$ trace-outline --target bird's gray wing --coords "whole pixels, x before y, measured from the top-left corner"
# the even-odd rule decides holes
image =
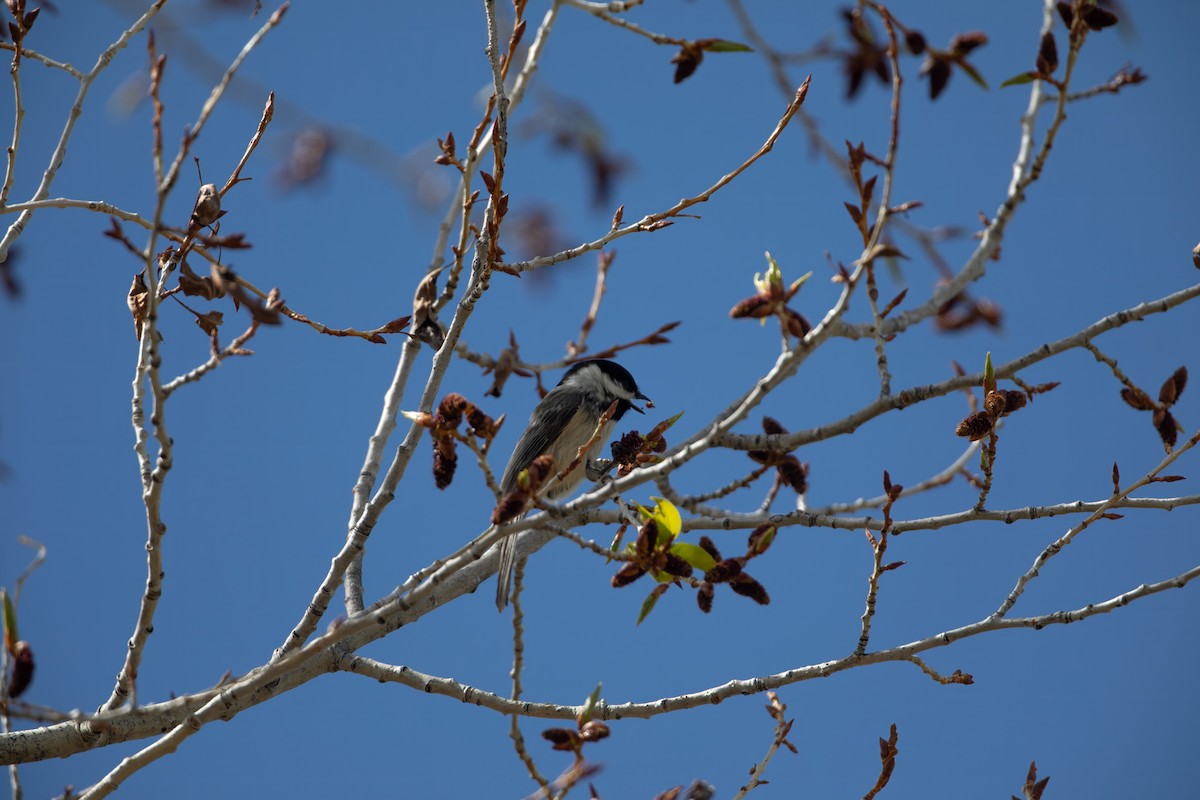
[[[522,470],[527,468],[534,459],[548,451],[555,440],[561,435],[567,424],[574,415],[576,409],[564,407],[564,403],[571,403],[570,399],[551,391],[535,409],[525,430],[515,447],[503,474],[500,486],[502,493],[506,494],[516,487],[517,477]],[[556,465],[560,468],[566,465]]]

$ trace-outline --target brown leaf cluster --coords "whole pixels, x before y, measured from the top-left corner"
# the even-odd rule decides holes
[[[786,288],[780,283],[771,282],[767,287],[754,295],[741,300],[732,307],[729,313],[730,318],[735,319],[743,318],[762,319],[773,316],[778,317],[783,331],[797,338],[803,338],[813,327],[805,316],[786,305],[797,293],[803,282],[798,281]]]
[[[675,578],[690,578],[695,569],[682,558],[670,551],[672,541],[671,537],[659,537],[657,523],[651,518],[643,524],[635,541],[634,558],[624,563],[611,580],[613,588],[619,588],[629,585],[650,571],[667,574]]]
[[[553,728],[545,729],[542,733],[542,737],[551,743],[554,750],[560,751],[573,752],[579,755],[584,744],[601,740],[611,735],[611,730],[605,723],[597,720],[590,720],[579,724],[577,729],[563,728]]]
[[[809,464],[800,462],[793,454],[783,452],[763,450],[751,450],[746,453],[750,459],[762,465],[775,467],[779,483],[790,487],[799,495],[806,494],[808,487]],[[772,435],[779,435],[789,433],[779,422],[765,415],[761,423],[765,434]]]
[[[928,77],[930,81],[930,98],[935,101],[947,86],[954,68],[960,69],[978,84],[986,88],[986,83],[978,71],[967,61],[966,56],[989,41],[987,35],[979,30],[955,35],[945,50],[929,48],[920,69],[920,74]]]
[[[1185,366],[1181,366],[1161,384],[1157,403],[1143,390],[1133,385],[1122,388],[1121,397],[1128,405],[1137,410],[1152,412],[1152,423],[1168,453],[1173,449],[1178,440],[1179,426],[1170,409],[1176,402],[1186,387],[1188,374]]]
[[[697,594],[697,604],[703,613],[711,612],[715,594],[715,585],[725,584],[735,593],[749,598],[762,605],[768,605],[771,599],[762,584],[745,571],[744,567],[749,560],[766,552],[777,533],[777,527],[771,524],[765,524],[755,529],[749,534],[745,553],[739,557],[723,558],[713,541],[705,535],[700,538],[699,545],[718,563],[706,573]]]
[[[988,435],[993,430],[997,419],[1013,413],[1026,405],[1029,398],[1025,392],[1017,390],[1002,390],[996,389],[986,393],[983,405],[985,410],[968,415],[958,424],[955,431],[956,435],[969,438],[970,441],[977,441]]]
[[[459,393],[449,393],[443,397],[437,408],[435,415],[422,414],[416,421],[430,431],[434,451],[433,470],[436,487],[444,490],[452,481],[457,465],[457,441],[466,441],[468,437],[475,437],[483,442],[483,452],[485,452],[502,424],[503,418],[494,420]],[[464,420],[468,421],[465,433],[457,430]]]
[[[624,434],[610,445],[613,462],[619,477],[623,477],[643,465],[655,463],[659,460],[659,455],[668,449],[664,434],[673,421],[669,419],[661,422],[643,436],[635,429]]]

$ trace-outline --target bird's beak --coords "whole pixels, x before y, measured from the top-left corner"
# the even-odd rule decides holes
[[[634,395],[634,399],[637,399],[645,401],[648,408],[655,408],[652,400],[639,392]],[[636,406],[631,403],[629,408],[631,408],[639,413],[644,413],[643,409]]]

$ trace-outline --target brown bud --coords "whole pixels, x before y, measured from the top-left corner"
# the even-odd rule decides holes
[[[1132,389],[1125,387],[1120,392],[1122,399],[1133,408],[1137,410],[1152,410],[1154,407],[1154,403],[1146,393],[1140,389]]]
[[[731,589],[736,593],[749,598],[762,605],[766,605],[770,602],[768,594],[763,586],[756,580],[744,572],[732,579],[729,584]]]
[[[705,574],[704,581],[711,584],[728,582],[742,572],[742,564],[740,560],[736,559],[727,559],[718,562],[714,567]]]
[[[1187,370],[1185,366],[1181,366],[1162,384],[1159,394],[1159,402],[1166,406],[1173,405],[1182,393],[1186,385],[1187,379]]]
[[[1015,390],[1002,390],[1005,400],[1005,409],[1004,414],[1007,415],[1013,413],[1026,405],[1028,400],[1027,396],[1023,391]]]
[[[434,443],[433,472],[437,488],[444,489],[448,487],[452,481],[457,466],[456,446],[455,441],[447,437],[436,437]]]
[[[542,731],[542,737],[552,743],[553,749],[561,751],[576,751],[582,743],[581,737],[577,731],[566,728],[551,728]]]
[[[808,319],[801,314],[789,308],[785,308],[788,332],[792,335],[798,338],[803,338],[810,331],[812,327]]]
[[[1072,26],[1074,18],[1072,3],[1061,0],[1056,3],[1056,7],[1065,25],[1069,30]]]
[[[657,523],[652,519],[645,521],[639,532],[636,542],[636,549],[638,554],[643,557],[647,556],[657,547],[658,532]]]
[[[12,698],[18,698],[28,687],[32,681],[35,667],[32,649],[27,641],[21,640],[16,642],[12,649],[13,663],[11,675],[8,687],[8,695]]]
[[[603,722],[596,720],[590,720],[580,728],[580,737],[585,741],[599,741],[611,735],[610,728]]]
[[[457,428],[462,419],[463,413],[470,404],[462,395],[455,393],[450,393],[444,396],[437,409],[438,423],[448,428]]]
[[[687,578],[692,576],[694,569],[688,562],[681,557],[673,553],[666,552],[662,570],[668,574],[676,577]]]
[[[645,569],[635,562],[626,562],[622,566],[613,576],[611,580],[611,584],[613,588],[620,588],[632,583],[645,574]]]
[[[991,431],[993,423],[991,418],[986,412],[979,412],[969,416],[960,422],[956,428],[956,435],[963,437],[969,437],[969,441],[976,441],[983,438]]]
[[[911,30],[905,33],[905,39],[906,45],[912,55],[920,55],[926,50],[926,41],[924,36],[919,31]]]
[[[499,525],[513,520],[524,511],[529,496],[527,492],[519,489],[503,496],[493,511],[491,519],[492,524]]]
[[[699,546],[717,561],[721,560],[720,553],[712,539],[707,536],[701,536],[699,540]]]
[[[1169,449],[1174,447],[1177,441],[1178,426],[1175,420],[1168,410],[1156,410],[1153,416],[1153,423],[1158,432],[1163,443]]]
[[[787,455],[777,466],[777,471],[781,480],[798,494],[803,495],[807,490],[807,469],[798,460],[795,456]]]
[[[776,420],[773,418],[765,415],[762,420],[762,427],[765,433],[769,435],[774,435],[787,433],[786,429]]]
[[[1058,65],[1058,57],[1056,43],[1053,33],[1047,30],[1042,37],[1036,62],[1036,67],[1039,72],[1044,75],[1048,75],[1054,72]]]
[[[1117,16],[1111,11],[1098,5],[1088,5],[1082,9],[1082,17],[1083,21],[1088,28],[1094,31],[1098,31],[1116,24],[1119,20]]]
[[[1200,244],[1197,244],[1192,251],[1192,257],[1193,263],[1195,267],[1200,268]]]
[[[1006,406],[1006,400],[1003,391],[989,391],[985,397],[983,405],[986,412],[993,417],[999,417],[1004,413]]]
[[[671,59],[671,63],[677,64],[674,76],[674,83],[678,84],[693,74],[703,60],[703,51],[693,42],[687,42]]]
[[[741,300],[729,311],[730,318],[761,318],[769,316],[772,312],[771,301],[767,295],[758,294]]]
[[[747,556],[755,556],[760,555],[765,552],[773,541],[778,528],[773,524],[768,523],[759,526],[748,536]],[[807,472],[807,467],[805,467],[805,472]]]
[[[971,52],[975,49],[988,43],[988,36],[983,31],[973,31],[956,35],[952,40],[950,46],[950,50],[957,55],[965,55]]]
[[[927,70],[930,80],[930,96],[931,100],[936,100],[947,84],[950,77],[951,69],[949,64],[944,58],[934,58],[929,63],[929,69]]]
[[[710,613],[712,608],[715,591],[712,583],[703,583],[697,593],[697,600],[698,606],[703,613]]]
[[[536,493],[549,477],[553,474],[555,463],[553,456],[547,454],[538,457],[522,472],[523,482],[519,477],[519,483],[523,483],[523,488],[532,493]]]

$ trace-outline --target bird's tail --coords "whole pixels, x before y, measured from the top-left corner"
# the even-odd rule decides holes
[[[497,574],[496,605],[499,611],[503,611],[508,604],[516,553],[516,534],[504,536],[499,545],[499,563]]]

